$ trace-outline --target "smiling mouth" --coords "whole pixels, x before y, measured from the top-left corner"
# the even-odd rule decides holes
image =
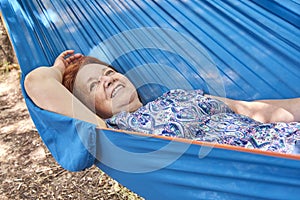
[[[125,87],[122,85],[117,85],[113,90],[111,94],[111,98],[115,97],[119,90]]]

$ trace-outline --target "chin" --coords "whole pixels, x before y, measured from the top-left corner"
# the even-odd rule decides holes
[[[114,115],[112,114],[102,114],[97,112],[96,114],[101,118],[103,119],[107,119],[112,117]]]

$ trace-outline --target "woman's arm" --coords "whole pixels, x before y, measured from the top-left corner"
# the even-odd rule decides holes
[[[51,67],[40,67],[34,70],[27,75],[24,83],[25,89],[28,95],[36,105],[43,109],[58,113],[92,123],[96,124],[100,127],[107,127],[104,121],[90,110],[68,91],[62,84],[62,77],[66,66],[76,60],[82,56],[81,54],[74,54],[74,50],[68,50],[63,52],[57,57],[53,66]],[[70,56],[67,59],[66,56]]]
[[[295,121],[300,122],[300,98],[285,99],[275,100],[266,100],[246,101],[236,100],[220,97],[205,95],[213,98],[218,99],[222,101],[228,105],[232,110],[238,114],[244,115],[256,120],[264,123],[277,122],[291,122]]]
[[[260,118],[266,121],[267,122],[291,122],[295,121],[300,122],[300,98],[293,98],[289,99],[267,100],[260,100],[249,102],[247,102],[249,108],[252,109],[252,114],[256,117]]]

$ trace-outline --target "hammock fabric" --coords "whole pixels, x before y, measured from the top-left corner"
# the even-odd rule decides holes
[[[1,10],[22,71],[22,90],[25,75],[35,68],[43,65],[50,66],[60,52],[66,49],[73,49],[86,55],[92,55],[110,63],[130,78],[137,87],[142,100],[147,103],[168,90],[176,88],[191,89],[199,88],[214,95],[247,100],[267,98],[287,98],[300,96],[300,19],[299,15],[300,5],[299,0],[260,0],[238,1],[234,0],[222,1],[213,0],[209,1],[137,1],[39,0],[1,0]],[[298,199],[300,194],[300,157],[295,155],[286,155],[223,145],[210,146],[210,144],[166,137],[158,137],[107,129],[99,130],[94,125],[76,119],[64,116],[43,110],[35,106],[24,91],[23,93],[31,116],[44,142],[60,165],[70,171],[84,170],[94,164],[121,183],[147,199]]]

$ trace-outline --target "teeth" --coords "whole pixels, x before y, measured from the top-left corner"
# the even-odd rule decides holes
[[[123,86],[122,85],[118,85],[117,88],[116,86],[112,93],[111,98],[113,98],[122,87],[123,89]]]

